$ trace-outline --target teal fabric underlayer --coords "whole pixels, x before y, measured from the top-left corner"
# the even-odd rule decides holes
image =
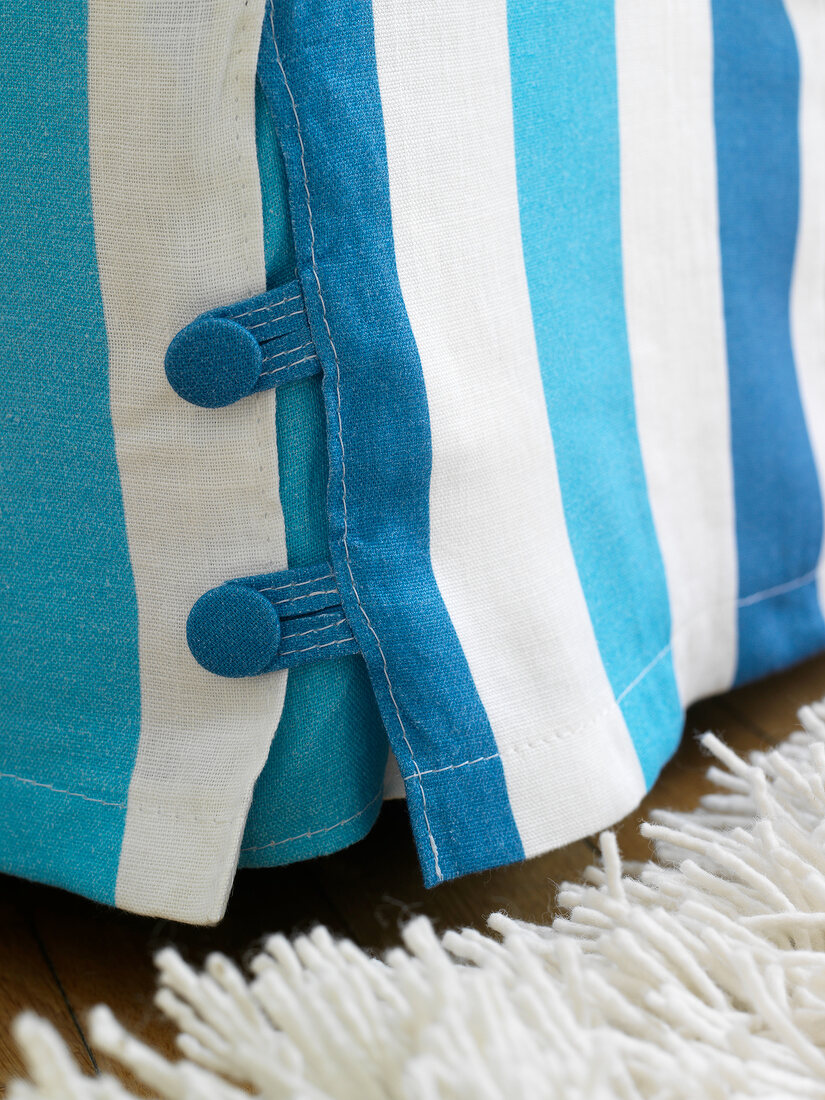
[[[257,782],[240,855],[240,865],[261,867],[285,864],[338,850],[364,837],[380,810],[387,753],[387,740],[361,655],[303,666],[289,671],[284,707],[266,764]],[[329,561],[326,510],[328,468],[321,380],[316,377],[278,388],[276,422],[279,463],[279,488],[285,523],[288,565],[294,567]],[[294,277],[294,261],[283,162],[268,109],[259,87],[256,91],[256,130],[264,219],[264,240],[268,286],[276,286]]]

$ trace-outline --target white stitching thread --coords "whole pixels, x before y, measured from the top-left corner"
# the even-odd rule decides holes
[[[500,758],[502,753],[498,752],[490,755],[475,758],[461,763],[423,771],[422,775],[429,775],[438,774],[449,771],[457,770],[464,767],[470,766]],[[401,776],[404,783],[415,776]],[[544,740],[549,741],[556,738],[558,734],[553,737],[549,737]],[[545,741],[543,741],[533,744],[541,744]]]
[[[53,793],[76,798],[92,803],[119,809],[127,809],[128,802],[114,802],[92,797],[81,792],[76,792],[55,787],[51,784],[37,781],[29,778],[10,773],[0,773],[0,780],[8,779],[36,787],[46,789]],[[188,820],[191,815],[169,812],[163,807],[153,808],[148,806],[132,805],[129,812],[149,816],[163,816],[173,820]],[[224,825],[236,820],[237,815],[221,818],[213,818],[208,815],[196,814],[211,823],[217,825]]]
[[[312,346],[312,342],[310,341],[296,347],[278,352],[263,358],[263,363],[266,363],[278,358],[295,353],[295,352],[304,350],[307,348]]]
[[[788,593],[805,585],[816,578],[821,565],[804,575],[791,581],[780,584],[747,597],[744,597],[737,601],[737,607],[746,607],[761,600]]]
[[[419,780],[419,786],[422,802],[422,811],[434,859],[434,869],[439,882],[444,880],[440,866],[438,850],[427,812],[426,797],[419,767],[415,758],[392,686],[389,675],[387,661],[380,640],[362,603],[352,570],[347,539],[348,523],[346,500],[346,467],[340,404],[340,364],[336,347],[331,332],[317,268],[315,249],[315,237],[304,145],[296,103],[287,79],[276,37],[273,12],[270,7],[270,20],[273,43],[278,64],[291,105],[296,125],[296,132],[299,144],[310,235],[311,261],[324,324],[336,366],[336,408],[338,423],[338,435],[342,464],[342,477],[343,543],[348,571],[354,596],[365,621],[374,638],[382,659],[384,674],[389,694],[395,710],[403,738]]]
[[[300,581],[292,581],[283,585],[259,589],[260,592],[279,591],[290,588],[296,588],[308,584],[320,583],[334,578],[334,574],[331,572],[320,577],[312,577],[308,579]]]
[[[280,658],[285,658],[296,654],[305,653],[332,646],[349,643],[355,641],[354,636],[344,638],[334,641],[310,646],[310,647],[294,650],[285,651],[277,655]]]
[[[344,617],[339,619],[340,620],[309,630],[286,635],[284,641],[291,642],[296,638],[318,633],[341,625],[346,621]],[[287,650],[281,655],[288,655]]]
[[[383,795],[383,784],[382,787],[374,797],[356,813],[329,826],[320,829],[312,830],[280,840],[269,842],[263,845],[241,848],[241,852],[255,852],[279,846],[293,841],[310,838],[314,836],[330,832],[358,818],[368,811]]]
[[[79,792],[75,792],[54,787],[51,783],[39,782],[32,779],[9,773],[0,773],[0,779],[11,779],[32,786],[47,789],[55,793],[78,798],[93,803],[121,809],[126,808],[126,802],[113,802],[95,798]]]
[[[261,312],[273,310],[281,306],[300,299],[301,294],[282,299],[274,303],[270,303],[252,310],[247,311],[243,313],[233,315],[226,319],[239,320],[251,316]]]
[[[332,594],[339,595],[337,587],[333,589],[323,590],[314,592],[295,597],[284,597],[278,600],[274,601],[277,606],[288,603],[292,603],[328,594]],[[269,591],[269,589],[262,589],[258,591]]]
[[[302,316],[306,313],[304,309],[300,309],[274,318],[268,318],[263,321],[250,326],[243,326],[247,331],[251,332],[259,328],[273,325],[281,321],[297,316]],[[234,321],[238,318],[232,318]]]
[[[284,370],[291,369],[301,364],[318,358],[317,354],[312,354],[296,361],[288,363],[272,370],[263,372],[259,376],[259,378],[274,374]]]

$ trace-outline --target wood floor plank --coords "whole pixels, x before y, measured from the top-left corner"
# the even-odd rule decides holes
[[[82,1024],[90,1008],[99,1003],[108,1003],[125,1027],[166,1056],[176,1059],[175,1030],[152,1002],[157,982],[153,957],[163,946],[174,945],[188,961],[199,966],[210,952],[219,950],[241,964],[265,935],[278,931],[293,933],[323,922],[339,935],[349,933],[314,882],[311,865],[298,865],[286,869],[240,872],[224,919],[217,927],[196,927],[123,913],[59,891],[40,888],[33,907],[35,924]],[[99,1055],[100,1071],[113,1073],[142,1096],[139,1086],[105,1055]]]
[[[39,934],[46,947],[83,1028],[90,1008],[99,1003],[108,1003],[121,1021],[138,1035],[164,1053],[171,1053],[174,1047],[174,1032],[153,1005],[155,979],[151,947],[158,923],[127,915],[61,892],[44,889],[38,896],[34,909],[34,919]],[[96,1057],[100,1070],[113,1072],[140,1095],[147,1095],[103,1055],[97,1052]]]
[[[31,1010],[51,1022],[62,1036],[80,1065],[91,1071],[92,1064],[59,985],[32,927],[28,906],[29,884],[0,875],[0,993],[0,1096],[13,1078],[23,1076],[23,1062],[10,1034],[11,1023],[22,1011]]]
[[[721,704],[735,714],[757,725],[775,740],[781,740],[798,727],[797,711],[805,704],[822,699],[825,694],[825,653],[767,679],[735,689],[719,700]]]

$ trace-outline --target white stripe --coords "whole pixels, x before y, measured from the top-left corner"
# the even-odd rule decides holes
[[[433,462],[430,501],[431,551],[433,570],[491,724],[502,759],[513,812],[527,855],[564,843],[617,819],[637,802],[645,789],[640,766],[601,663],[567,535],[539,371],[521,244],[516,177],[505,0],[426,0],[415,5],[373,0],[376,51],[387,144],[395,251],[402,292],[422,363],[431,420]]]
[[[791,332],[797,375],[808,431],[817,469],[821,492],[825,493],[825,5],[819,0],[785,0],[785,6],[795,34],[800,63],[799,137],[800,141],[800,200],[799,223],[790,302]],[[817,572],[819,601],[825,615],[825,573],[821,569]]]
[[[622,231],[626,309],[639,434],[654,521],[663,557],[671,603],[673,663],[683,704],[730,686],[737,659],[737,561],[726,354],[719,243],[713,112],[712,30],[709,0],[618,0],[615,4],[621,160]]]
[[[174,333],[203,309],[240,300],[264,288],[262,221],[254,132],[253,84],[264,0],[235,5],[222,0],[193,0],[189,3],[89,0],[89,83],[91,180],[100,277],[109,342],[112,414],[138,604],[142,711],[140,741],[129,793],[116,896],[122,908],[195,922],[217,921],[224,910],[254,780],[265,760],[282,705],[286,674],[232,682],[206,673],[193,661],[185,642],[185,619],[198,594],[227,578],[283,567],[287,557],[278,493],[274,395],[259,395],[224,410],[199,410],[173,394],[165,379],[162,358]]]

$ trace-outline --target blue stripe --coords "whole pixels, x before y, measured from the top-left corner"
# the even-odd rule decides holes
[[[524,254],[542,376],[570,541],[606,673],[623,712],[648,785],[679,743],[682,716],[669,648],[670,616],[666,579],[651,514],[637,430],[624,308],[620,211],[620,170],[613,0],[570,0],[549,4],[544,0],[511,0],[509,18],[517,171]]]
[[[4,869],[113,903],[128,787],[140,726],[137,612],[109,406],[107,342],[97,272],[89,178],[86,73],[86,6],[73,0],[57,0],[47,5],[5,5],[3,19],[4,102],[0,125],[0,450],[3,469],[0,511],[0,773],[0,862]]]
[[[347,613],[363,648],[384,722],[404,773],[413,776],[406,787],[426,882],[520,858],[524,854],[510,808],[494,738],[433,575],[429,553],[429,484],[431,465],[429,417],[421,365],[404,306],[395,265],[386,157],[370,7],[359,0],[303,0],[268,7],[261,53],[261,77],[273,107],[285,155],[298,260],[315,339],[323,361],[330,454],[329,511],[332,555]],[[270,31],[274,30],[300,122],[303,151]],[[492,756],[486,766],[438,772],[474,758]],[[307,211],[304,169],[312,208],[312,226]]]
[[[715,96],[721,253],[730,383],[734,480],[740,581],[738,682],[762,675],[818,650],[825,642],[825,628],[812,575],[821,553],[823,524],[820,490],[797,383],[791,342],[789,304],[799,209],[799,153],[798,130],[799,62],[793,32],[781,0],[713,0]],[[772,597],[771,589],[785,585],[790,589]]]

